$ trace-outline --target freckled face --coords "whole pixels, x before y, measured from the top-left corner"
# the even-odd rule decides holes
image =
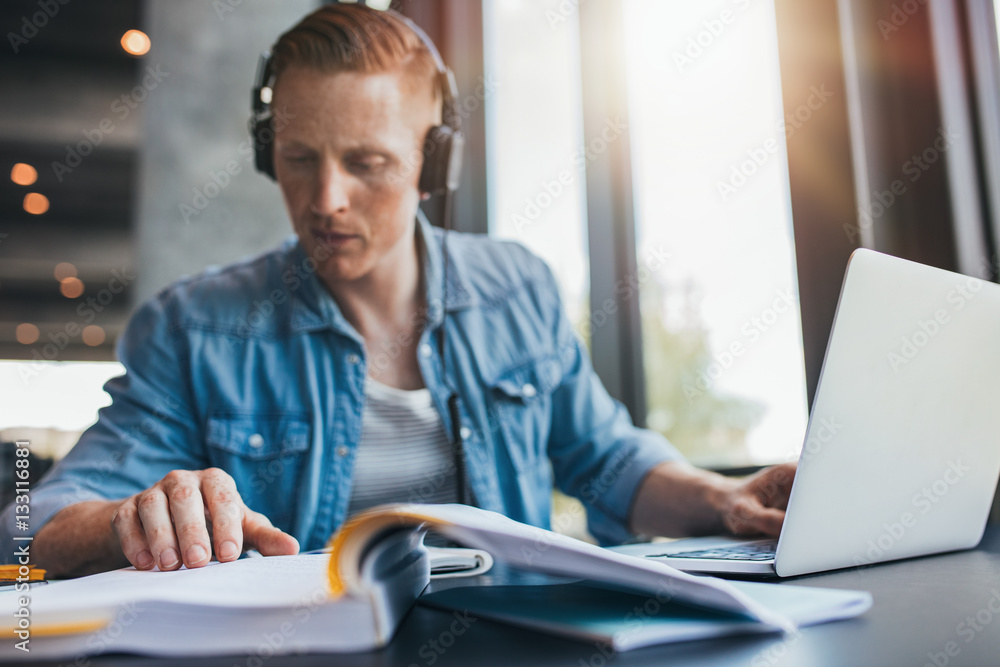
[[[417,187],[422,160],[420,151],[427,131],[436,121],[437,107],[432,90],[416,89],[397,72],[370,74],[343,72],[331,74],[304,67],[290,67],[281,73],[275,88],[273,108],[288,119],[275,127],[275,170],[293,227],[307,253],[319,261],[319,275],[327,282],[355,281],[380,271],[392,271],[406,254],[414,252],[414,223],[420,195]]]

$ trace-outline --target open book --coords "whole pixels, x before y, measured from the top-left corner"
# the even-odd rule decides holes
[[[430,579],[430,561],[422,536],[430,529],[468,547],[483,550],[510,567],[580,579],[612,591],[649,596],[703,610],[714,610],[741,621],[724,632],[793,630],[793,619],[761,601],[769,596],[755,594],[753,586],[771,589],[772,584],[733,585],[722,580],[685,574],[661,563],[619,554],[556,533],[518,523],[496,513],[461,505],[399,505],[376,507],[350,518],[332,538],[330,554],[254,558],[171,572],[139,571],[129,568],[34,588],[27,593],[0,592],[0,659],[54,658],[115,651],[164,656],[366,651],[385,645]],[[808,622],[860,614],[872,603],[869,595],[860,592],[847,601],[841,596],[810,607]],[[27,627],[19,621],[18,610],[28,608]],[[665,637],[660,642],[721,633]]]

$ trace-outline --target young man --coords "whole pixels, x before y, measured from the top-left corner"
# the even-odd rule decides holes
[[[211,559],[234,560],[247,547],[271,556],[320,547],[351,512],[382,501],[471,502],[534,525],[548,525],[552,482],[585,502],[590,530],[604,543],[620,542],[634,533],[676,535],[721,532],[778,534],[795,466],[771,468],[742,483],[691,467],[661,436],[632,426],[625,411],[606,394],[561,308],[555,283],[546,265],[518,245],[434,230],[418,215],[423,139],[443,119],[440,69],[423,40],[399,17],[357,5],[324,6],[280,38],[273,51],[271,107],[288,120],[274,126],[273,167],[297,238],[262,256],[176,283],[138,309],[120,343],[126,374],[107,383],[114,402],[32,495],[32,519],[40,525],[31,552],[54,576],[71,576],[132,564],[141,569],[199,567]],[[8,508],[0,532],[13,524]]]

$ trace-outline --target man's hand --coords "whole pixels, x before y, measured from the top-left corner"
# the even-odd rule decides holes
[[[664,462],[653,469],[642,482],[636,494],[630,516],[632,532],[677,537],[714,534],[726,531],[739,535],[763,534],[777,536],[780,531],[796,468],[795,462],[764,468],[745,480],[739,481],[695,467],[683,461]]]
[[[204,566],[210,561],[213,550],[219,562],[236,560],[244,548],[256,548],[263,555],[290,555],[298,552],[299,546],[295,538],[274,527],[267,517],[246,507],[241,498],[232,477],[221,469],[211,468],[199,471],[172,471],[151,487],[123,501],[111,516],[111,528],[129,562],[142,571],[155,566],[164,571],[177,569],[182,565],[192,568]]]
[[[787,463],[762,469],[748,478],[724,496],[720,510],[724,527],[728,532],[742,536],[762,534],[777,537],[780,533],[796,468],[796,463]]]

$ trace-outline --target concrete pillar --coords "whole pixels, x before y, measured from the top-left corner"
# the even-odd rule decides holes
[[[251,89],[259,53],[319,3],[315,0],[155,0],[145,0],[143,24],[153,42],[139,78],[157,86],[140,107],[143,114],[137,189],[136,227],[138,279],[134,296],[137,304],[181,276],[267,250],[292,232],[277,185],[254,170],[247,128]]]

